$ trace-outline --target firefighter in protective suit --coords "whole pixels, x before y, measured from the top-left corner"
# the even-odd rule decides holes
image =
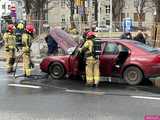
[[[26,25],[25,31],[22,36],[22,42],[23,48],[22,46],[23,56],[23,70],[25,77],[30,77],[31,75],[31,68],[33,67],[32,64],[30,56],[31,48],[30,50],[31,46],[33,37],[33,32],[34,34],[35,29],[32,24],[27,24],[29,25]]]
[[[24,31],[24,25],[22,21],[18,23],[16,29],[15,33],[16,35],[16,46],[18,50],[19,46],[21,49],[22,45],[22,35]]]
[[[13,66],[15,62],[15,52],[16,42],[16,38],[14,34],[14,32],[15,26],[13,24],[9,24],[7,27],[7,32],[3,34],[5,35],[3,37],[5,44],[5,48],[6,54],[5,52],[7,64],[7,73],[9,73],[13,72]]]
[[[87,38],[84,44],[80,50],[81,52],[85,52],[86,66],[85,70],[86,72],[86,85],[89,86],[97,87],[100,79],[99,66],[99,61],[98,56],[95,55],[94,52],[95,54],[94,48],[95,44],[94,46],[95,33],[93,32],[88,32],[86,38]]]

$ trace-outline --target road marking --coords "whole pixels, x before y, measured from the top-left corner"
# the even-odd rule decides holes
[[[13,87],[18,87],[29,88],[33,88],[37,89],[41,88],[41,86],[37,86],[29,85],[15,84],[8,84],[8,86]]]
[[[130,96],[133,98],[142,99],[155,100],[160,100],[160,98],[158,97],[153,97],[141,96]]]
[[[87,94],[100,95],[104,95],[106,93],[104,92],[98,92],[90,91],[76,90],[72,90],[68,89],[64,91],[67,91],[65,92],[76,93]]]

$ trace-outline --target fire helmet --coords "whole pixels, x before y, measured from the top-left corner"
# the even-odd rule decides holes
[[[20,29],[24,29],[24,24],[22,23],[18,23],[17,28]]]
[[[35,29],[33,25],[31,24],[27,24],[26,27],[26,31],[29,33],[34,33],[35,31]]]
[[[16,27],[12,24],[10,24],[7,26],[7,30],[10,32],[13,32],[15,28]]]
[[[87,35],[87,39],[91,39],[96,37],[95,32],[88,32]]]

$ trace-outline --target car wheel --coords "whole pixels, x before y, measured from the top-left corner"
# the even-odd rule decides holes
[[[51,65],[49,68],[49,72],[52,78],[55,79],[59,79],[63,78],[65,74],[65,70],[63,65],[60,63],[56,62],[52,64]]]
[[[126,68],[124,72],[123,73],[123,79],[130,85],[137,85],[141,83],[143,79],[143,74],[141,70],[137,67],[133,66],[129,66],[131,67]]]

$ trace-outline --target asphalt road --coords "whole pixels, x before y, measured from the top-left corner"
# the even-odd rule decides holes
[[[152,87],[153,86],[129,86],[125,84],[117,84],[113,83],[101,82],[100,86],[96,89],[87,87],[84,86],[84,82],[80,80],[60,80],[42,79],[32,80],[21,78],[13,79],[13,76],[5,73],[4,62],[0,62],[0,120],[143,120],[145,115],[160,115],[160,90]],[[39,70],[37,66],[34,70],[34,74],[38,74],[42,75]],[[19,74],[22,72],[21,65],[16,73]]]

